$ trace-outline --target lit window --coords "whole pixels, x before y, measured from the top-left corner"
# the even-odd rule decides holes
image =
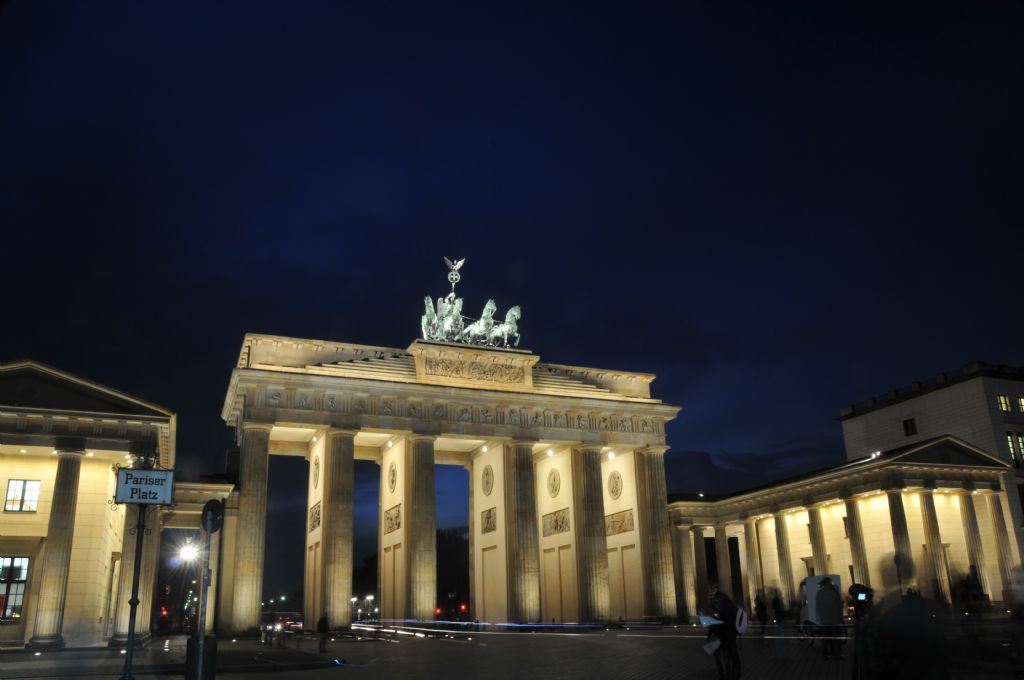
[[[21,619],[24,596],[29,570],[29,557],[16,557],[0,556],[0,620]]]
[[[1014,462],[1015,466],[1019,466],[1017,455],[1018,451],[1014,448],[1014,439],[1013,432],[1007,431],[1006,434],[1007,438],[1008,448],[1011,460]]]
[[[1008,399],[1006,395],[997,395],[998,406],[1001,411],[1007,412],[1011,411]]]
[[[39,480],[15,480],[11,479],[8,484],[5,506],[5,511],[16,512],[35,512],[37,508],[40,484]]]
[[[1020,467],[1020,460],[1023,455],[1024,457],[1024,433],[1018,432],[1016,433],[1017,441],[1017,450],[1018,456],[1013,458],[1013,462],[1016,467]]]
[[[1020,396],[1018,402],[1019,400],[1019,408],[1023,413],[1024,411],[1024,396]]]
[[[916,422],[914,418],[910,418],[903,421],[903,430],[905,436],[911,436],[917,434]]]

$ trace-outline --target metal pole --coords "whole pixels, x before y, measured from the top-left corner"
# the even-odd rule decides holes
[[[138,594],[146,518],[149,505],[139,505],[136,529],[135,558],[133,574],[131,597],[129,601],[130,609],[125,668],[122,680],[134,680],[132,673],[133,652],[135,644],[137,609],[139,602]]]
[[[210,514],[204,512],[204,521],[205,538],[201,564],[199,620],[197,624],[197,654],[198,658],[196,680],[202,680],[204,675],[205,655],[205,623],[207,607],[207,591],[209,583],[209,556],[211,545],[212,526],[213,520]]]

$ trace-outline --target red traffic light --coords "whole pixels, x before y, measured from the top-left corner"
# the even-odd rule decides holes
[[[459,608],[461,612],[466,612],[468,608],[466,604],[462,603]]]
[[[435,614],[437,615],[441,615],[442,613],[442,609],[438,607],[438,608],[435,609]]]
[[[167,615],[167,607],[162,605],[161,610],[161,617],[166,617]]]

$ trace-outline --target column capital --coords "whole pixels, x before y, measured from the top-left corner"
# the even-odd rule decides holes
[[[86,454],[84,449],[61,448],[59,447],[54,450],[54,454],[61,458],[82,458]]]
[[[428,441],[432,443],[436,441],[438,435],[431,433],[418,432],[414,432],[408,435],[409,441],[414,443],[419,442]]]
[[[240,428],[243,432],[254,431],[266,431],[268,434],[272,429],[274,425],[273,423],[269,423],[246,420],[241,423]]]
[[[540,442],[537,438],[527,437],[521,437],[517,436],[505,441],[510,444],[514,446],[529,446],[531,447]]]
[[[580,442],[572,443],[571,449],[583,452],[591,451],[595,451],[600,454],[601,450],[606,446],[603,444],[599,444]]]
[[[656,455],[664,455],[668,451],[670,447],[666,445],[647,445],[634,450],[641,453]]]
[[[358,429],[347,428],[331,427],[327,429],[326,436],[327,438],[347,436],[354,438],[358,433]]]

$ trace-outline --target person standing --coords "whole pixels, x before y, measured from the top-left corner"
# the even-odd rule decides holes
[[[736,625],[738,610],[729,596],[719,590],[712,596],[713,616],[720,622],[708,627],[708,639],[716,635],[721,644],[714,654],[720,680],[738,680],[740,676],[740,661],[737,642],[738,631]]]
[[[326,647],[328,635],[330,631],[329,622],[326,611],[319,620],[317,624],[317,631],[319,635],[319,652],[322,653],[326,652]]]
[[[842,598],[830,578],[825,578],[819,584],[815,605],[816,605],[817,623],[825,636],[822,647],[824,660],[828,660],[832,655],[838,659],[843,659],[842,649],[840,638],[842,630]]]

